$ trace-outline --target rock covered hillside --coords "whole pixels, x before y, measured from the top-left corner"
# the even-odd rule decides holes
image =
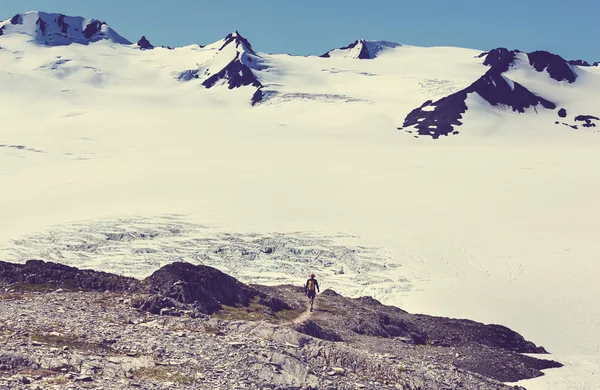
[[[545,349],[535,345],[509,329],[498,325],[485,325],[471,321],[410,314],[398,308],[383,305],[369,297],[349,299],[327,290],[317,297],[317,312],[307,314],[301,288],[290,286],[267,287],[245,285],[213,268],[176,262],[160,269],[144,281],[38,261],[22,264],[0,262],[0,334],[4,347],[0,353],[0,388],[56,389],[74,385],[110,388],[171,388],[366,389],[396,388],[411,389],[511,389],[502,383],[543,375],[539,370],[561,366],[556,362],[528,357],[521,353],[546,353]]]

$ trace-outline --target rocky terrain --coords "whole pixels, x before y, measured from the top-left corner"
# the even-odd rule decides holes
[[[214,268],[181,263],[168,264],[144,280],[130,278],[40,261],[30,261],[25,264],[0,263],[0,389],[123,389],[127,388],[244,389],[522,389],[501,383],[539,376],[542,369],[561,367],[560,363],[529,357],[521,353],[542,353],[546,351],[507,328],[496,325],[485,325],[471,321],[410,314],[398,308],[383,305],[369,296],[351,300],[328,289],[317,297],[317,311],[307,313],[302,288],[294,286],[269,287],[244,284]]]

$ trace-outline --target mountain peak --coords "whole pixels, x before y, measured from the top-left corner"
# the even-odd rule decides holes
[[[216,50],[214,56],[197,69],[186,70],[178,74],[177,78],[181,81],[190,81],[195,79],[202,81],[202,85],[207,88],[212,88],[216,86],[226,85],[230,89],[246,86],[252,86],[258,88],[263,86],[254,71],[259,71],[265,69],[262,57],[254,51],[249,41],[245,38],[237,31],[229,34],[222,40],[208,46],[207,47],[212,50]]]
[[[145,50],[150,50],[155,48],[145,36],[142,36],[138,42],[137,41],[137,45],[140,49]]]
[[[234,43],[236,48],[249,53],[256,54],[251,45],[249,41],[245,38],[236,30],[236,31],[229,34],[223,39],[223,42],[219,50],[220,51],[229,45]]]
[[[509,70],[510,66],[514,63],[516,59],[516,55],[520,51],[516,50],[509,51],[507,48],[500,47],[500,48],[493,49],[488,52],[483,53],[478,57],[486,57],[482,65],[490,66],[495,72],[499,73],[503,73]]]
[[[579,59],[580,60],[572,60],[568,61],[569,64],[575,66],[588,67],[592,66],[587,61]]]
[[[570,83],[575,82],[578,77],[571,64],[560,56],[546,51],[536,51],[528,54],[529,62],[532,67],[533,67],[539,72],[546,71],[552,79],[559,81],[566,81]]]
[[[397,43],[388,41],[372,41],[361,39],[359,39],[345,47],[328,51],[319,57],[325,58],[329,58],[333,57],[338,58],[361,59],[373,59],[377,57],[379,53],[386,50],[395,48],[402,45]]]
[[[87,44],[102,40],[109,40],[116,43],[123,44],[132,44],[121,36],[104,22],[94,19],[88,19],[81,17],[75,17],[54,13],[49,13],[38,11],[31,11],[22,14],[18,14],[7,20],[0,23],[0,35],[17,34],[21,34],[30,36],[34,42],[51,46],[68,45],[72,43]]]
[[[591,66],[586,62],[581,60],[571,61],[567,61],[560,56],[546,51],[536,51],[525,54],[518,50],[509,50],[501,47],[485,52],[478,56],[480,58],[485,57],[483,64],[492,68],[489,70],[497,73],[504,73],[508,71],[510,67],[516,63],[518,54],[523,54],[527,57],[521,57],[522,60],[526,58],[530,66],[539,72],[547,72],[551,78],[557,81],[566,81],[570,83],[576,82],[577,74],[572,66]]]

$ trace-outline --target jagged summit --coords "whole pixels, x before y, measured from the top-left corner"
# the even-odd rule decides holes
[[[465,112],[469,109],[468,102],[482,100],[488,103],[492,108],[502,106],[508,108],[517,113],[525,113],[528,108],[552,110],[556,109],[556,104],[549,99],[543,97],[531,91],[525,86],[510,79],[511,69],[516,68],[530,67],[539,72],[546,72],[550,78],[558,82],[574,83],[579,76],[570,62],[555,54],[544,51],[537,51],[529,53],[524,53],[518,50],[509,50],[505,48],[497,48],[481,54],[478,58],[484,58],[483,65],[490,67],[485,74],[468,87],[434,102],[430,100],[409,113],[404,122],[402,129],[410,133],[438,138],[442,135],[458,134],[456,127],[462,125],[461,120]]]
[[[580,60],[571,60],[567,62],[571,65],[584,67],[588,67],[592,66],[591,64],[584,60],[578,59]]]
[[[244,86],[253,86],[259,88],[263,86],[254,72],[265,69],[262,57],[254,51],[249,41],[236,31],[227,35],[224,39],[207,46],[204,49],[208,51],[215,51],[214,55],[197,69],[187,70],[178,74],[177,78],[181,81],[188,81],[196,79],[202,80],[202,85],[208,88],[221,85],[227,85],[229,89],[238,88]]]
[[[155,48],[145,36],[142,36],[138,42],[137,41],[137,45],[140,49],[145,50],[150,50]]]
[[[347,46],[329,51],[320,56],[323,58],[338,58],[361,59],[375,59],[379,53],[385,50],[397,47],[402,45],[397,43],[388,41],[371,41],[360,39]]]
[[[483,64],[492,68],[496,71],[503,73],[508,71],[510,67],[519,65],[519,62],[526,62],[538,72],[547,72],[551,78],[557,81],[566,81],[570,83],[576,82],[577,74],[572,66],[590,66],[587,62],[581,60],[571,61],[567,61],[560,56],[546,51],[536,51],[529,53],[524,53],[518,50],[514,50],[510,51],[505,48],[497,48],[483,53],[478,57],[485,58]]]
[[[223,50],[229,45],[233,43],[237,50],[250,53],[252,54],[256,54],[251,45],[249,41],[245,38],[236,30],[236,31],[229,34],[222,40],[222,45],[219,50]]]
[[[517,50],[510,51],[505,48],[497,48],[487,52],[483,53],[479,56],[480,58],[485,57],[483,65],[489,66],[497,72],[502,73],[508,71],[511,65],[513,65],[516,59],[516,54],[521,52]]]
[[[132,44],[129,41],[121,36],[104,22],[94,19],[88,19],[81,17],[66,16],[62,14],[50,13],[35,11],[31,11],[13,16],[10,20],[0,22],[0,35],[21,34],[31,36],[35,42],[51,46],[68,45],[72,43],[86,44],[102,40],[109,40],[121,44]]]

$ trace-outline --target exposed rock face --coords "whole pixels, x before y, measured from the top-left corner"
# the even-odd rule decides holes
[[[490,51],[491,52],[483,53],[480,57],[485,55],[484,65],[489,66],[494,69],[495,73],[503,73],[509,70],[510,65],[511,65],[515,62],[518,51],[510,51],[505,48],[498,48]]]
[[[466,102],[469,95],[475,94],[494,106],[506,106],[519,113],[524,113],[527,108],[535,107],[539,105],[547,109],[557,108],[555,104],[541,97],[534,94],[521,85],[508,79],[499,72],[507,63],[507,58],[505,57],[493,67],[482,77],[470,86],[463,90],[441,99],[436,102],[428,101],[418,108],[409,113],[405,120],[403,128],[416,128],[419,135],[430,136],[435,139],[443,135],[458,134],[454,127],[462,125],[462,115],[469,109]]]
[[[154,46],[149,42],[145,36],[142,36],[140,40],[137,43],[137,45],[140,49],[145,50],[149,50],[154,49]]]
[[[570,65],[577,66],[588,67],[592,66],[586,61],[582,60],[572,60],[568,61]]]
[[[7,284],[13,284],[18,283],[36,285],[49,285],[49,287],[75,289],[84,289],[98,291],[141,291],[141,283],[136,279],[124,277],[102,272],[89,270],[82,270],[64,265],[36,260],[30,260],[23,264],[15,264],[0,261],[0,282]]]
[[[146,279],[151,294],[158,294],[165,297],[172,298],[181,303],[188,304],[196,303],[202,308],[204,313],[210,314],[221,309],[221,304],[231,306],[241,305],[247,306],[253,298],[260,294],[255,290],[214,268],[200,265],[196,266],[188,263],[178,262],[163,267]]]
[[[218,50],[221,51],[231,44],[234,44],[237,49],[256,55],[256,53],[252,47],[249,41],[245,38],[237,31],[236,32],[228,34],[223,41],[222,45]]]
[[[573,83],[577,80],[577,75],[570,64],[560,56],[544,51],[536,51],[528,54],[529,61],[530,65],[539,72],[546,71],[554,80],[561,81],[568,81],[569,83]]]
[[[237,88],[250,85],[258,88],[262,87],[262,85],[255,76],[251,69],[240,60],[239,52],[234,59],[227,66],[203,81],[202,85],[208,88],[215,86],[220,81],[225,81],[227,84],[229,89]]]
[[[23,19],[21,14],[17,14],[10,19],[10,23],[14,25],[18,25],[23,24]]]
[[[493,107],[503,106],[511,108],[514,112],[523,113],[529,108],[554,110],[556,106],[553,102],[528,90],[526,86],[517,83],[510,79],[507,74],[513,66],[522,66],[525,60],[534,69],[539,72],[545,72],[553,79],[560,82],[574,83],[578,78],[572,64],[557,55],[543,51],[538,51],[526,54],[516,50],[509,51],[505,48],[498,48],[481,54],[478,58],[484,58],[483,65],[491,67],[484,75],[468,87],[441,99],[435,102],[428,101],[408,114],[402,127],[398,128],[416,136],[430,136],[435,139],[452,134],[459,134],[457,127],[462,125],[463,114],[468,110],[467,100],[470,96],[482,99]]]
[[[252,106],[254,106],[258,104],[263,100],[264,96],[264,94],[262,90],[262,87],[259,87],[255,93],[253,95],[251,101]]]
[[[24,34],[31,36],[33,41],[42,44],[51,46],[68,45],[73,43],[86,44],[102,40],[109,40],[121,44],[129,44],[131,43],[113,30],[104,22],[93,19],[87,19],[80,17],[74,17],[50,13],[32,11],[25,13],[16,15],[9,20],[0,22],[0,35],[4,35],[12,33]]]
[[[428,345],[427,349],[437,361],[444,361],[478,374],[504,381],[513,381],[542,375],[541,369],[560,367],[561,363],[527,357],[520,353],[547,353],[545,349],[526,340],[519,334],[503,326],[497,325],[486,325],[468,320],[446,318],[411,314],[398,308],[384,305],[370,297],[351,299],[342,296],[331,290],[326,290],[316,299],[317,309],[308,321],[294,327],[297,331],[320,339],[334,341],[353,340],[354,345],[360,345],[364,350],[390,353],[397,357],[418,351],[425,352],[419,346]],[[262,292],[284,298],[290,306],[295,307],[303,303],[296,289],[292,286],[260,288]]]
[[[317,324],[310,320],[299,324],[295,328],[295,330],[301,333],[306,334],[319,339],[331,341],[344,341],[338,334],[331,330],[326,330],[322,328]]]
[[[263,86],[255,72],[266,69],[263,65],[263,60],[261,56],[254,51],[249,41],[236,31],[235,33],[228,34],[223,40],[212,45],[210,45],[209,50],[215,50],[215,54],[212,60],[209,60],[197,69],[186,70],[178,73],[176,77],[180,81],[185,81],[200,80],[205,88],[209,89],[217,86],[226,85],[230,89],[250,86],[258,88],[251,100],[252,106],[261,101],[262,97],[260,90]],[[222,65],[225,58],[227,62],[225,66]]]
[[[566,109],[562,108],[558,111],[558,116],[562,118],[566,118],[567,117],[567,113]]]
[[[575,116],[575,121],[578,121],[585,122],[581,125],[584,127],[588,127],[588,128],[592,127],[596,127],[596,123],[593,122],[598,122],[600,119],[597,117],[590,115],[580,115],[576,117]]]
[[[365,41],[361,39],[362,40],[357,40],[349,45],[338,49],[342,51],[357,48],[357,53],[355,58],[360,59],[369,59],[371,58]],[[331,58],[330,52],[327,52],[320,56],[323,58]]]
[[[325,58],[337,57],[338,58],[361,59],[374,59],[383,50],[397,47],[402,45],[397,43],[386,41],[369,41],[360,39],[345,47],[329,51],[321,55],[320,57]]]
[[[83,30],[83,34],[86,39],[90,39],[99,32],[101,31],[101,27],[107,23],[101,22],[96,20],[86,25],[85,29]]]

